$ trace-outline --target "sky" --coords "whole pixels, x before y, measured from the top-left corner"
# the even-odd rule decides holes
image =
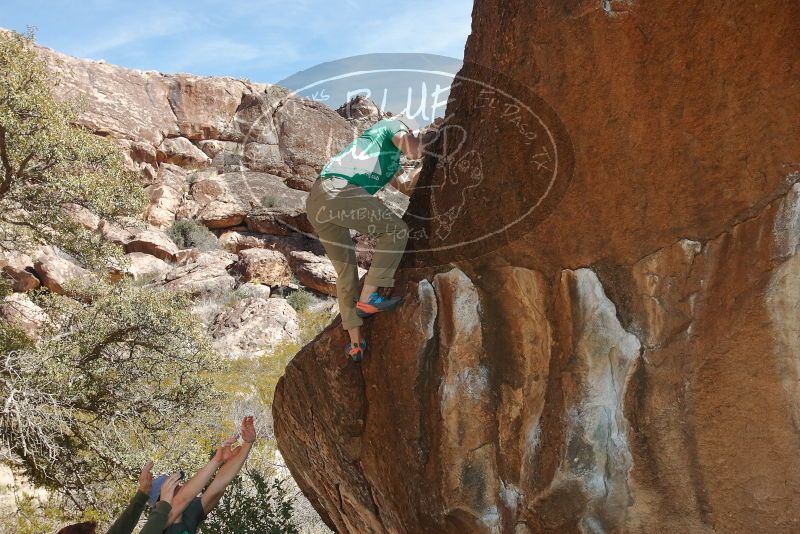
[[[234,0],[222,1],[200,0],[70,0],[0,0],[0,26],[24,32],[27,26],[36,27],[36,42],[70,55],[100,60],[130,68],[168,73],[187,72],[199,75],[226,75],[258,82],[275,83],[297,72],[321,63],[359,54],[406,52],[436,54],[461,60],[471,24],[472,0],[285,0]]]

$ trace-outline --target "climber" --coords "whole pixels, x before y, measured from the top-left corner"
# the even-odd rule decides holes
[[[163,475],[153,479],[152,473],[153,461],[147,462],[140,475],[138,490],[127,507],[111,527],[107,534],[131,534],[138,522],[147,501],[154,510],[139,534],[154,534],[163,532],[167,534],[194,534],[205,517],[216,507],[227,487],[243,466],[257,437],[252,416],[242,419],[241,430],[242,444],[237,447],[232,447],[239,437],[235,435],[223,442],[210,461],[182,486],[177,484],[183,477],[183,472],[170,475]]]
[[[419,168],[404,174],[400,161],[401,153],[412,159],[422,158],[426,143],[431,141],[431,136],[421,136],[417,125],[413,118],[403,114],[386,118],[373,125],[346,147],[324,167],[312,187],[306,203],[308,217],[337,272],[336,290],[343,328],[348,332],[350,340],[345,349],[346,354],[355,361],[362,361],[366,348],[366,341],[359,333],[364,318],[392,309],[401,301],[400,297],[384,298],[378,292],[378,287],[393,287],[395,274],[408,240],[408,225],[373,195],[389,182],[407,196],[413,190],[419,175]],[[377,237],[373,258],[359,295],[356,255],[350,229]]]

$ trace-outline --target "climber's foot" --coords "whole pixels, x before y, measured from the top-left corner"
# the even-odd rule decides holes
[[[382,298],[377,292],[373,292],[366,302],[360,301],[356,301],[356,313],[360,318],[365,318],[380,312],[388,311],[394,308],[402,301],[402,297]]]
[[[351,359],[356,362],[361,362],[364,357],[367,345],[366,341],[363,337],[359,344],[351,343],[346,344],[345,349],[347,356]]]

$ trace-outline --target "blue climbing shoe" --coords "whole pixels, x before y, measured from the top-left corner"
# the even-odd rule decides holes
[[[369,297],[367,302],[361,302],[360,300],[356,300],[356,313],[358,317],[365,318],[371,316],[377,313],[391,310],[397,306],[402,301],[402,297],[393,297],[386,299],[380,296],[377,292],[373,292]]]
[[[362,337],[360,344],[347,343],[345,347],[345,352],[349,358],[356,362],[361,362],[364,357],[367,345],[366,340]]]

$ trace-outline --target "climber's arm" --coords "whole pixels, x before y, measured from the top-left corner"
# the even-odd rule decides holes
[[[136,494],[130,501],[127,507],[108,530],[108,534],[128,534],[132,532],[138,522],[146,504],[152,485],[153,477],[152,473],[153,461],[149,460],[142,469],[139,476],[139,483]]]
[[[392,186],[405,195],[410,196],[419,178],[420,173],[422,166],[413,169],[407,174],[400,172],[389,182]]]
[[[179,475],[176,473],[167,478],[164,482],[161,488],[159,502],[149,516],[145,524],[139,534],[162,534],[166,527],[171,510],[171,505],[179,480]]]
[[[400,149],[402,153],[410,159],[420,159],[423,154],[423,145],[419,136],[416,136],[407,131],[399,131],[391,138],[396,147]]]
[[[233,450],[229,445],[225,453],[225,462],[201,497],[201,501],[204,513],[207,515],[217,506],[227,487],[231,483],[243,466],[257,437],[252,415],[243,419],[241,427],[241,433],[243,441],[242,445]]]
[[[229,447],[236,440],[236,436],[225,441],[218,449],[212,459],[203,467],[182,487],[177,495],[173,498],[171,510],[169,514],[168,525],[170,525],[177,520],[195,497],[199,494],[212,478],[217,470],[224,462],[223,455],[226,447]]]

